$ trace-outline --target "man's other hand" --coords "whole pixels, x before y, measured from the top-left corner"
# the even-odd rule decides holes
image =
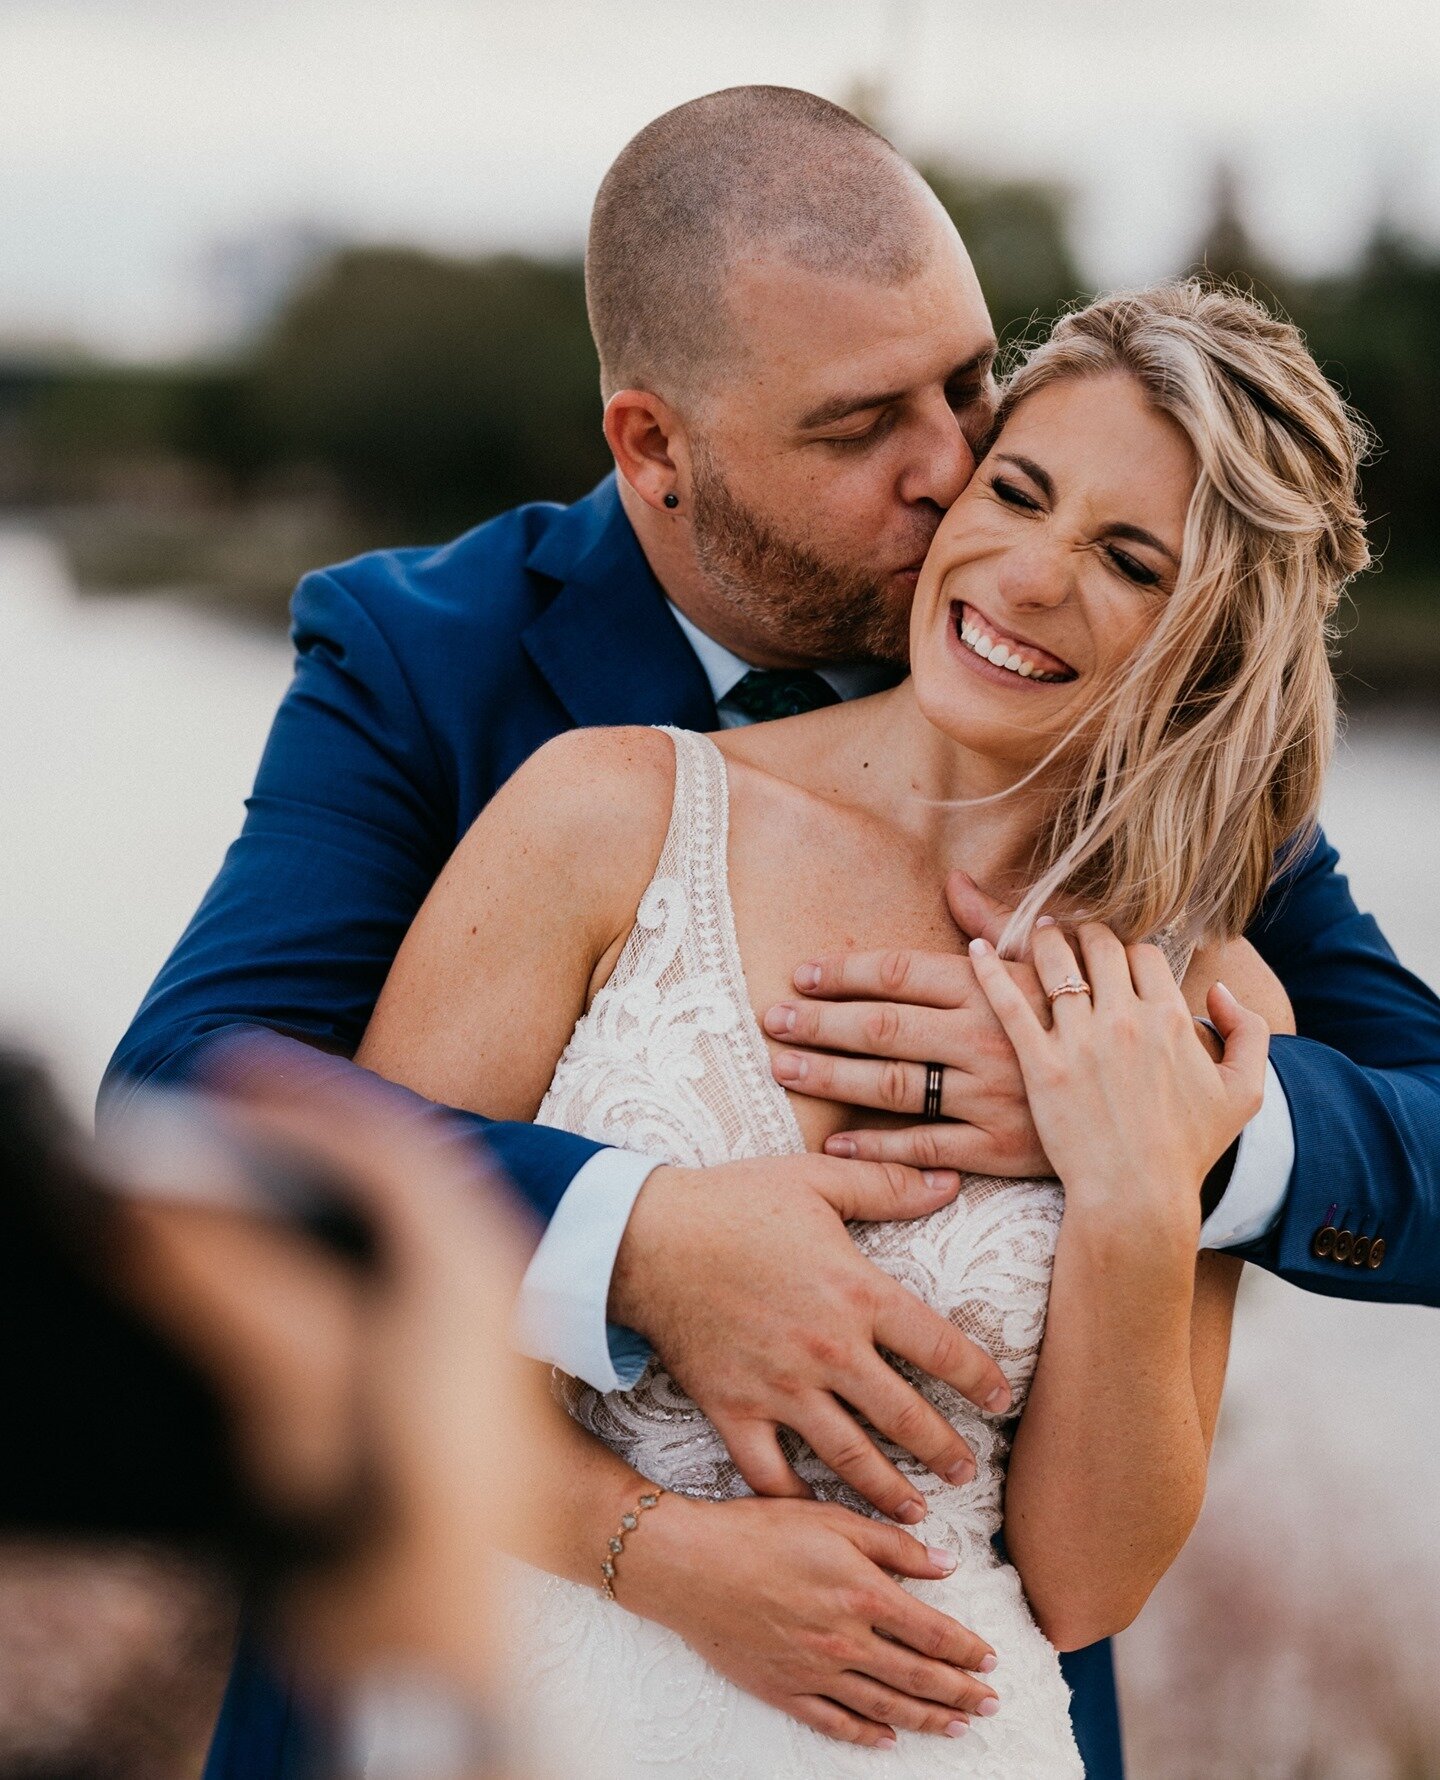
[[[775,1078],[793,1092],[904,1117],[912,1122],[892,1128],[851,1130],[831,1138],[825,1147],[831,1156],[896,1161],[913,1166],[1019,1178],[1052,1174],[1031,1116],[1018,1061],[965,956],[907,950],[838,955],[803,965],[796,973],[797,999],[769,1009],[763,1022],[769,1035],[788,1047],[774,1056]],[[947,901],[962,936],[996,940],[1010,912],[979,891],[964,873],[955,872],[947,882]],[[922,1123],[927,1062],[944,1065],[940,1122]],[[1032,965],[1024,960],[1006,966],[1033,1006],[1049,1021],[1044,995]]]
[[[844,1220],[884,1221],[925,1216],[954,1199],[959,1183],[954,1173],[925,1174],[893,1164],[872,1164],[806,1155],[749,1160],[701,1169],[658,1167],[640,1192],[622,1243],[612,1281],[610,1318],[642,1333],[715,1425],[747,1483],[760,1495],[801,1497],[809,1493],[782,1453],[777,1429],[789,1427],[829,1466],[881,1512],[909,1525],[923,1520],[926,1508],[914,1485],[880,1452],[857,1415],[948,1481],[963,1483],[975,1474],[974,1457],[953,1427],[879,1354],[883,1346],[994,1414],[1009,1407],[1010,1390],[996,1363],[943,1317],[860,1253]]]

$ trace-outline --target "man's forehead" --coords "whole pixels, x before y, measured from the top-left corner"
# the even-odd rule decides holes
[[[731,324],[745,336],[752,367],[765,380],[768,395],[799,416],[828,401],[904,390],[949,377],[967,363],[993,357],[995,341],[989,314],[962,248],[954,254],[935,255],[915,277],[898,284],[814,271],[776,256],[752,256],[732,267],[727,292]]]

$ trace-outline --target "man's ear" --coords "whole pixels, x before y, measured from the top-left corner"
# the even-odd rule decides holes
[[[621,476],[648,506],[665,512],[667,496],[676,497],[668,505],[687,504],[690,488],[688,439],[684,425],[675,408],[655,393],[639,389],[625,389],[612,394],[605,407],[604,432]]]

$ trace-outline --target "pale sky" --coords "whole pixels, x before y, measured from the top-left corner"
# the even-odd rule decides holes
[[[414,241],[456,250],[578,248],[594,187],[614,153],[642,122],[686,97],[752,79],[800,85],[843,100],[862,78],[887,82],[889,130],[904,150],[1066,180],[1077,193],[1077,242],[1087,274],[1099,284],[1169,272],[1194,236],[1215,160],[1226,156],[1247,178],[1256,227],[1287,258],[1310,267],[1343,257],[1381,201],[1413,228],[1440,240],[1440,11],[1431,0],[908,0],[246,0],[0,0],[0,341],[70,339],[139,356],[207,346],[230,324],[214,275],[215,249],[311,228],[326,236]]]

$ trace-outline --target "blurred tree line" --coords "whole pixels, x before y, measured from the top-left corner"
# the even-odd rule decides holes
[[[336,253],[300,283],[251,347],[227,363],[149,369],[90,364],[0,369],[0,501],[50,508],[70,530],[89,578],[113,583],[204,582],[279,613],[295,570],[338,550],[442,538],[524,499],[572,500],[607,472],[595,357],[586,326],[581,265],[501,255],[464,261],[407,248],[353,247]],[[1223,178],[1193,263],[1245,281],[1301,324],[1326,370],[1375,427],[1383,449],[1366,471],[1367,502],[1387,564],[1380,601],[1410,638],[1428,639],[1428,666],[1440,666],[1440,254],[1382,222],[1354,264],[1335,276],[1303,280],[1274,265],[1244,231],[1234,181]],[[925,170],[968,243],[1002,335],[1017,336],[1087,293],[1068,241],[1066,194],[1044,183],[984,179],[943,166]],[[249,539],[241,549],[213,547],[227,526]]]

